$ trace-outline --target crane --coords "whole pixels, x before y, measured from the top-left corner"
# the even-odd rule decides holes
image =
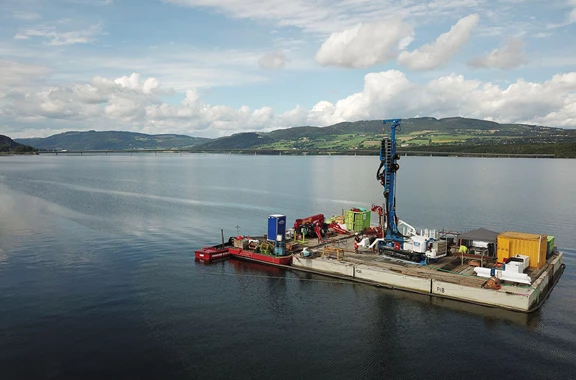
[[[396,130],[400,130],[400,125],[401,119],[385,119],[382,124],[391,123],[391,130],[389,138],[385,137],[381,140],[380,155],[380,165],[377,171],[376,177],[384,187],[383,193],[385,200],[384,206],[385,206],[384,214],[386,219],[386,228],[383,234],[384,244],[388,247],[398,250],[403,249],[404,237],[400,232],[398,228],[398,218],[396,212],[395,185],[396,179],[396,174],[399,169],[399,165],[397,162],[400,158],[396,151]]]
[[[412,261],[421,262],[426,256],[426,252],[429,251],[429,244],[434,240],[424,236],[419,236],[414,228],[408,224],[399,220],[396,211],[396,175],[399,168],[398,160],[401,158],[396,151],[396,132],[401,130],[400,123],[402,119],[385,119],[382,124],[391,123],[391,129],[390,136],[382,139],[380,151],[380,164],[376,175],[377,179],[383,187],[383,194],[385,199],[384,208],[382,213],[385,217],[385,229],[382,234],[382,238],[378,239],[378,251],[387,255]],[[410,232],[409,236],[406,236],[399,231],[399,223],[405,224]]]

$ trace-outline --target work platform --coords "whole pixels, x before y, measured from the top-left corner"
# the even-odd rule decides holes
[[[564,268],[562,261],[563,254],[559,252],[552,255],[542,269],[529,271],[532,281],[532,285],[525,285],[502,283],[500,289],[488,289],[483,287],[487,279],[473,275],[473,271],[468,264],[460,264],[461,258],[457,255],[442,258],[433,263],[424,265],[387,257],[366,249],[360,249],[357,254],[354,249],[354,240],[352,236],[344,235],[323,240],[311,239],[304,243],[299,244],[300,250],[306,246],[313,254],[309,257],[305,257],[300,253],[293,253],[292,268],[314,273],[342,278],[374,285],[420,293],[493,307],[522,312],[531,312],[539,308],[560,276]]]

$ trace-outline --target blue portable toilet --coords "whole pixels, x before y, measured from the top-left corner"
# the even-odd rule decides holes
[[[267,240],[272,241],[276,241],[278,235],[281,235],[281,241],[285,241],[286,223],[286,216],[284,215],[275,214],[269,216],[268,221],[268,231]]]

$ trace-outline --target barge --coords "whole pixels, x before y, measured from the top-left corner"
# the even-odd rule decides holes
[[[457,252],[451,252],[436,260],[425,260],[419,263],[394,257],[365,246],[356,247],[356,234],[343,235],[329,229],[327,235],[320,239],[311,238],[297,242],[293,239],[285,245],[289,247],[283,256],[259,253],[249,247],[243,248],[234,247],[228,248],[231,257],[259,263],[271,266],[327,276],[380,287],[417,293],[444,299],[453,300],[525,313],[531,313],[540,308],[563,273],[565,266],[562,262],[563,253],[555,249],[549,254],[541,268],[526,268],[525,274],[530,280],[530,284],[495,278],[497,274],[488,278],[479,276],[474,269],[481,268],[490,270],[497,265],[497,257],[483,257],[479,254],[464,255]]]
[[[357,208],[347,210],[346,214],[326,221],[323,214],[296,219],[293,228],[286,229],[286,215],[270,215],[268,219],[268,234],[258,239],[240,237],[230,238],[227,252],[214,253],[275,266],[383,287],[408,291],[436,297],[526,313],[530,313],[540,308],[560,278],[565,268],[562,252],[558,251],[551,236],[508,231],[498,232],[480,229],[464,233],[432,230],[419,230],[399,219],[396,213],[395,185],[399,156],[396,152],[395,130],[400,128],[400,119],[384,120],[392,124],[390,137],[382,140],[380,152],[380,164],[375,176],[383,187],[384,202],[382,206],[375,204],[369,209]],[[372,227],[370,220],[371,212],[376,212],[379,218],[378,225]]]
[[[274,255],[257,253],[249,250],[244,250],[240,248],[229,248],[228,251],[230,255],[236,258],[263,263],[269,264],[282,265],[286,266],[291,264],[292,260],[292,255],[284,256],[278,256]]]
[[[228,253],[235,258],[266,264],[281,265],[290,265],[292,261],[292,252],[291,251],[293,244],[290,243],[286,244],[284,240],[285,236],[285,229],[286,217],[282,215],[270,215],[268,223],[269,225],[268,234],[262,237],[252,238],[251,237],[245,238],[241,236],[231,238],[232,246],[228,248]],[[268,236],[272,236],[277,237],[275,241],[268,240]],[[277,238],[279,234],[282,238]]]

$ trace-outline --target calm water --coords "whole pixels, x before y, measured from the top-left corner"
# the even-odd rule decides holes
[[[424,379],[571,379],[576,371],[576,227],[576,161],[564,160],[402,157],[396,208],[401,218],[420,228],[447,228],[461,231],[481,227],[498,231],[511,230],[553,234],[565,254],[567,270],[543,309],[531,316],[354,284],[232,260],[208,266],[194,263],[193,249],[219,241],[221,227],[227,236],[237,234],[264,234],[269,214],[285,213],[289,221],[321,212],[329,216],[353,206],[365,207],[382,202],[382,190],[376,179],[377,157],[283,157],[204,155],[147,155],[137,156],[45,156],[0,158],[0,366],[2,379],[58,378],[65,379],[107,378],[362,379],[389,378]]]

